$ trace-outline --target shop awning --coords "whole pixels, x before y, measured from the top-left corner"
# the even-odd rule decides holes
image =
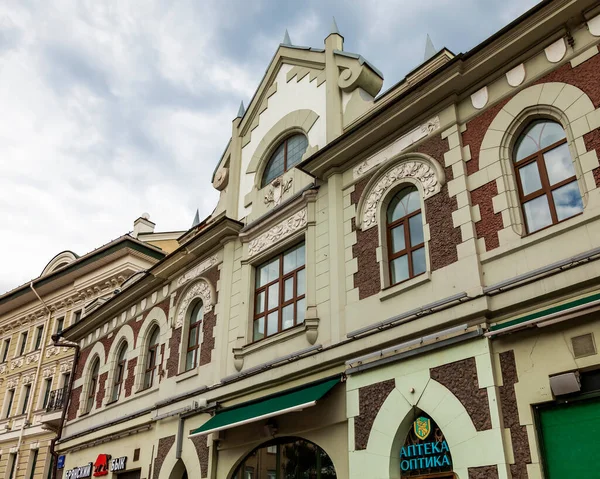
[[[539,327],[549,325],[564,319],[568,319],[571,315],[575,316],[585,314],[593,308],[600,308],[600,292],[592,295],[584,297],[539,311],[520,317],[516,319],[493,325],[485,335],[490,337],[528,327],[535,326]]]
[[[322,398],[336,385],[340,382],[341,378],[337,378],[295,389],[262,399],[220,411],[202,426],[190,432],[189,437],[203,435],[272,417],[313,406]]]

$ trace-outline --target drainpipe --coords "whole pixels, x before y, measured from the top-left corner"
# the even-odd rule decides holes
[[[16,463],[14,476],[17,477],[19,468],[19,464],[20,450],[22,443],[25,428],[29,426],[31,422],[31,418],[33,410],[33,402],[37,388],[37,384],[46,347],[46,342],[47,326],[44,331],[44,341],[43,339],[35,375],[31,383],[31,388],[27,404],[25,405],[26,415],[21,427],[17,447],[17,454],[15,459]],[[31,281],[29,286],[35,295],[42,304],[47,314],[47,319],[46,324],[49,325],[51,317],[51,310],[43,300],[33,286],[33,281]]]
[[[50,447],[50,452],[53,458],[53,462],[51,479],[56,479],[57,475],[58,458],[58,454],[55,449],[56,442],[60,440],[63,430],[63,428],[71,394],[76,369],[80,351],[80,346],[76,343],[59,343],[61,338],[60,333],[51,336],[55,347],[69,347],[75,349],[73,360],[73,364],[69,380],[63,399],[63,401],[60,421],[58,430],[55,437],[51,440]]]

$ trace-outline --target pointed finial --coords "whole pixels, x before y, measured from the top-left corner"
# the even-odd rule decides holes
[[[289,34],[287,29],[286,28],[283,40],[282,45],[286,45],[291,46],[292,44]]]
[[[424,59],[424,61],[426,61],[435,55],[437,52],[429,35],[430,34],[427,34],[425,50]]]
[[[199,210],[197,209],[195,214],[191,228],[192,228],[196,226],[200,223],[199,216]]]
[[[240,104],[240,105],[236,118],[243,118],[243,117],[245,113],[245,108],[242,100]]]
[[[341,34],[339,31],[339,29],[336,22],[335,17],[332,17],[332,22],[330,34],[336,34],[341,36]]]

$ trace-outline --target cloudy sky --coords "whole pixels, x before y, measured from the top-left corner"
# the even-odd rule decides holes
[[[131,230],[134,219],[147,211],[160,231],[188,229],[197,207],[202,218],[212,212],[217,196],[210,183],[211,173],[230,136],[231,122],[242,99],[247,105],[287,27],[294,44],[322,47],[334,14],[349,51],[361,53],[385,73],[385,90],[421,62],[427,32],[437,48],[445,46],[456,53],[470,49],[534,5],[536,0],[295,0],[0,0],[0,272],[0,293],[38,276],[45,265],[56,253],[69,248],[80,255]]]

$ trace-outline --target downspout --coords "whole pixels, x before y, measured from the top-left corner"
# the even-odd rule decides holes
[[[47,326],[44,331],[44,341],[43,339],[35,375],[31,384],[31,388],[27,404],[25,405],[26,409],[26,416],[21,427],[17,447],[17,452],[14,476],[17,477],[19,468],[19,464],[20,450],[22,443],[24,433],[24,429],[30,425],[31,416],[33,411],[33,401],[36,395],[36,390],[40,371],[46,347],[46,342]],[[31,281],[29,286],[35,295],[42,304],[47,314],[47,319],[46,324],[49,325],[51,317],[51,310],[43,300],[33,286],[33,281]]]
[[[66,391],[64,395],[60,421],[58,430],[55,437],[51,440],[50,447],[50,452],[53,458],[52,472],[51,479],[56,479],[58,467],[58,454],[55,449],[56,442],[60,440],[63,430],[63,428],[71,394],[75,373],[80,352],[80,346],[76,343],[58,343],[61,337],[59,332],[59,334],[52,335],[52,339],[55,347],[69,347],[75,350],[73,359],[73,363]]]

